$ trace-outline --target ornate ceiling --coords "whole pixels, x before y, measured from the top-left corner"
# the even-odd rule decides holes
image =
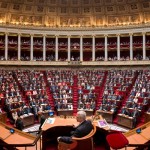
[[[99,27],[120,26],[125,26],[136,25],[143,24],[141,25],[150,24],[150,0],[0,0],[0,24],[8,24],[25,26],[29,26],[58,27],[67,27],[71,28],[78,27]]]

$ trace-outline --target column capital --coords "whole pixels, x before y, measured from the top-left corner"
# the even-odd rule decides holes
[[[120,36],[120,32],[119,34],[115,34],[118,36]]]
[[[106,34],[104,34],[104,37],[108,37],[108,35]]]
[[[129,33],[130,36],[133,36],[133,33]]]
[[[30,34],[31,37],[35,36],[33,35],[35,34]]]
[[[9,35],[9,33],[7,32],[5,32],[5,35]]]
[[[22,33],[17,33],[19,37],[20,35],[21,37]]]
[[[84,36],[82,35],[80,35],[80,38]]]
[[[93,34],[92,37],[95,37],[97,35]]]
[[[60,35],[56,35],[54,36],[58,38],[59,36]]]
[[[142,32],[142,35],[146,35],[146,32]]]
[[[42,34],[43,37],[46,37],[48,35],[46,34]]]
[[[67,35],[67,38],[70,38],[71,36],[72,35]]]

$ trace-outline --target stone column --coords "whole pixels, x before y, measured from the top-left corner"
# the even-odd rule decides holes
[[[108,35],[104,35],[105,37],[105,61],[109,60],[108,59],[108,48],[107,43],[108,37],[107,39]]]
[[[133,60],[133,33],[130,33],[130,60]]]
[[[43,61],[46,61],[46,35],[43,35]]]
[[[70,38],[70,34],[68,37],[68,61],[70,61],[71,56],[71,52],[70,45],[71,47]]]
[[[20,60],[21,56],[21,34],[19,32],[18,37],[18,60]]]
[[[30,45],[30,59],[32,62],[33,58],[33,35],[31,35],[30,40],[31,40]]]
[[[92,61],[95,61],[95,35],[93,35],[92,38]]]
[[[55,61],[58,61],[58,35],[56,35],[55,42]]]
[[[80,61],[83,61],[83,36],[80,36]]]
[[[8,33],[5,33],[5,60],[8,60]]]
[[[118,34],[117,37],[117,60],[120,60],[120,34]]]
[[[143,34],[143,60],[147,59],[146,58],[146,37],[145,33],[141,33]]]

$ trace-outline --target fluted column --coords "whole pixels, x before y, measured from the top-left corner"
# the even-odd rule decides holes
[[[105,61],[109,60],[108,59],[108,45],[107,47],[108,43],[107,45],[108,37],[107,39],[108,35],[105,35]]]
[[[5,33],[5,60],[8,60],[8,33]]]
[[[21,56],[21,34],[19,32],[18,37],[18,60],[20,60]]]
[[[146,39],[145,33],[143,33],[143,60],[147,59],[146,58],[146,41],[145,43]]]
[[[33,58],[33,35],[31,35],[30,40],[31,40],[30,45],[30,59],[32,62]]]
[[[46,35],[43,35],[43,61],[46,61]]]
[[[80,36],[80,61],[83,61],[83,36]]]
[[[70,61],[71,56],[70,45],[71,45],[70,40],[70,34],[68,37],[68,61]]]
[[[58,35],[56,35],[55,42],[55,61],[58,61]]]
[[[93,35],[92,38],[92,61],[95,61],[95,35]]]
[[[133,35],[134,34],[130,33],[130,60],[133,60]]]
[[[117,37],[117,60],[120,60],[120,34],[118,34]]]

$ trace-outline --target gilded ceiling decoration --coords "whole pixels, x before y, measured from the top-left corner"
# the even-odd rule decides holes
[[[145,25],[150,24],[150,0],[0,0],[0,24],[3,25],[7,24],[8,25],[32,26],[49,27],[53,27],[58,28],[65,27],[69,28],[82,27],[100,27],[121,26],[139,25],[140,24]]]

